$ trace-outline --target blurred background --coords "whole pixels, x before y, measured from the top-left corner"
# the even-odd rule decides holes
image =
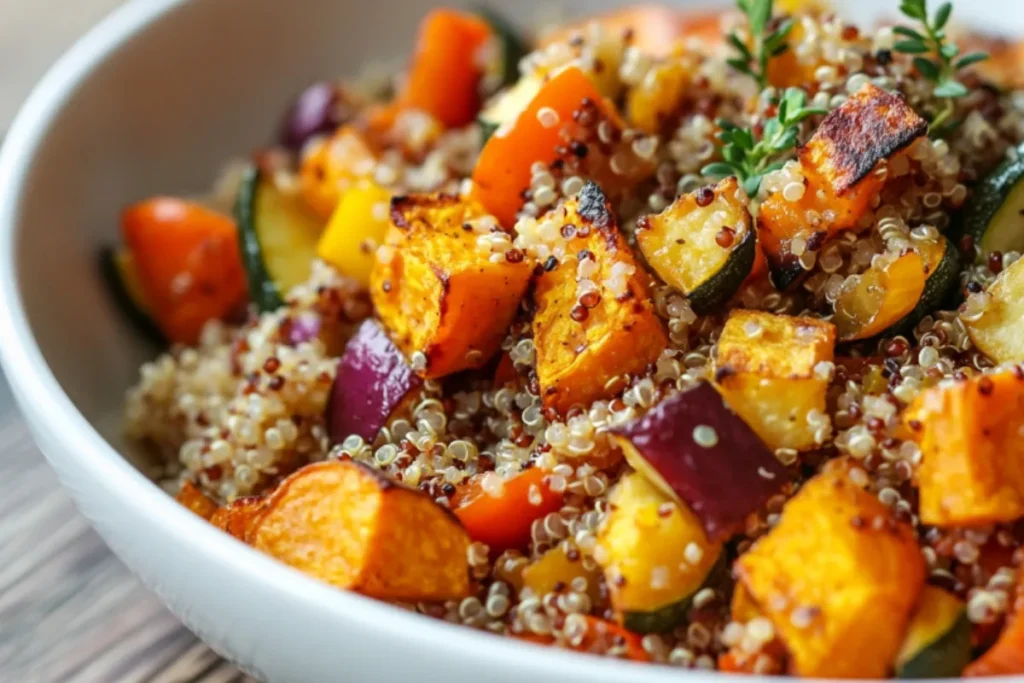
[[[0,377],[0,683],[238,683],[251,680],[203,646],[134,579],[93,532],[58,486],[57,480],[36,449],[15,408],[6,382]],[[91,26],[117,6],[121,0],[0,0],[0,138],[7,129],[22,101],[53,61]]]

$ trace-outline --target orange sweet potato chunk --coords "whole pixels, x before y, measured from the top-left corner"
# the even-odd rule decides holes
[[[263,496],[250,496],[236,499],[227,505],[218,508],[213,514],[209,520],[211,524],[241,541],[251,543],[252,532],[261,515],[267,509],[267,499]]]
[[[375,153],[365,136],[353,126],[342,126],[333,135],[314,142],[304,151],[299,170],[299,184],[301,196],[312,209],[324,219],[329,218],[337,205],[342,194],[360,179],[367,177],[372,173],[376,163]]]
[[[470,539],[455,517],[421,492],[396,484],[374,469],[354,462],[329,461],[308,465],[289,477],[272,493],[252,535],[253,546],[291,566],[332,585],[380,599],[407,601],[459,600],[470,593],[467,554]]]
[[[413,367],[427,378],[441,377],[462,370],[482,367],[499,349],[501,340],[514,317],[530,280],[533,266],[526,260],[511,261],[501,253],[497,259],[477,245],[479,233],[474,230],[473,221],[497,224],[476,202],[444,194],[395,197],[391,205],[392,225],[377,256],[371,276],[371,297],[379,315],[397,345],[412,362],[417,351],[426,355],[426,368],[421,370],[414,361]]]
[[[1024,431],[1024,373],[1018,367],[1010,370],[975,377],[966,382],[940,385],[923,392],[907,410],[904,417],[905,425],[922,450],[922,461],[918,474],[920,497],[920,515],[922,522],[940,526],[953,526],[1011,522],[1024,516],[1024,451],[1021,447],[1021,435]]]
[[[186,481],[182,486],[175,498],[177,502],[204,519],[209,520],[214,515],[218,508],[217,504],[196,487],[192,482]]]
[[[561,226],[573,225],[574,236],[567,241],[565,261],[545,270],[536,280],[534,292],[535,313],[533,329],[537,358],[537,374],[544,405],[563,413],[576,404],[584,405],[614,395],[618,378],[641,373],[666,349],[668,341],[662,324],[655,314],[648,287],[649,276],[635,260],[619,229],[605,197],[597,186],[590,182],[579,195],[545,217],[556,219]],[[598,299],[590,309],[581,304],[577,279],[580,254],[585,249],[597,265],[589,279],[597,286]],[[622,273],[625,286],[621,289],[614,287],[619,278],[612,273]]]
[[[901,644],[910,614],[925,583],[926,566],[911,528],[895,519],[890,509],[870,493],[853,484],[838,467],[812,478],[784,508],[780,523],[737,561],[734,571],[743,589],[772,623],[789,653],[791,672],[802,677],[843,678],[886,678]]]

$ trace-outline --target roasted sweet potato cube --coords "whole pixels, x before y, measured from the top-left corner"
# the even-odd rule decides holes
[[[306,203],[319,215],[325,219],[329,218],[337,205],[340,197],[361,178],[368,177],[372,172],[376,163],[375,153],[364,135],[352,126],[342,126],[331,136],[316,141],[307,146],[300,164],[299,175],[300,192]]]
[[[808,449],[818,444],[817,433],[825,420],[826,397],[834,351],[836,333],[833,324],[817,319],[787,316],[737,309],[729,317],[720,336],[715,357],[716,386],[732,409],[772,448]]]
[[[530,280],[533,266],[527,260],[489,251],[491,247],[478,245],[478,238],[486,237],[490,230],[501,230],[477,203],[447,194],[396,196],[391,203],[392,226],[379,250],[371,277],[371,296],[378,314],[398,346],[421,375],[428,378],[442,377],[464,369],[480,368],[498,351],[501,341],[518,308]],[[425,366],[414,357],[418,353],[425,354]]]
[[[333,585],[381,599],[408,601],[457,600],[467,596],[470,590],[467,560],[469,537],[454,516],[423,493],[395,483],[376,470],[354,462],[329,461],[309,465],[290,476],[268,497],[267,506],[251,536],[254,547],[304,572]]]
[[[828,237],[841,231],[857,228],[881,189],[884,179],[875,170],[879,162],[894,155],[926,132],[928,124],[900,97],[868,83],[824,119],[808,143],[799,150],[799,163],[805,187],[802,197],[795,201],[787,200],[780,191],[772,193],[762,203],[758,216],[758,238],[771,266],[776,287],[787,288],[805,271],[798,262],[803,249],[793,247],[794,240],[802,240],[805,250],[808,243],[820,245]]]
[[[839,468],[812,478],[784,508],[780,523],[735,563],[734,571],[741,585],[769,620],[789,652],[792,673],[806,677],[839,678],[881,678],[887,675],[902,642],[909,616],[925,583],[926,567],[911,527],[894,518],[892,511],[875,496],[853,484]]]
[[[210,520],[218,508],[217,503],[201,491],[191,481],[185,481],[175,498],[177,502],[204,519]]]
[[[234,537],[246,543],[251,543],[252,539],[251,535],[261,515],[267,508],[267,498],[263,496],[251,496],[236,499],[228,504],[217,509],[209,520],[211,524]]]
[[[1021,436],[1024,432],[1024,370],[1014,369],[978,376],[966,382],[943,384],[922,392],[903,416],[908,430],[919,444],[922,452],[922,462],[918,473],[921,520],[927,524],[950,526],[985,524],[1014,521],[1024,516],[1024,451],[1021,447]]]
[[[533,328],[537,357],[537,373],[544,405],[564,413],[575,404],[587,405],[595,400],[609,397],[617,391],[614,379],[641,373],[667,347],[667,336],[650,300],[647,275],[638,264],[620,231],[605,197],[596,184],[588,183],[579,195],[547,215],[574,236],[567,240],[564,258],[561,262],[554,256],[547,260],[534,288],[535,314]]]

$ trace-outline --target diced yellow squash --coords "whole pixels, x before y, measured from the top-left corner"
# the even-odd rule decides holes
[[[636,233],[637,242],[647,262],[664,281],[687,295],[698,312],[710,310],[722,304],[736,292],[751,272],[756,254],[755,236],[748,207],[749,200],[734,177],[729,177],[712,186],[703,187],[693,192],[679,196],[671,205],[659,214],[644,217],[638,223]]]
[[[472,228],[473,222],[497,223],[475,202],[444,194],[395,197],[391,204],[391,226],[385,238],[385,244],[378,249],[371,277],[371,297],[377,312],[396,344],[410,360],[414,368],[427,378],[441,377],[462,370],[481,367],[499,350],[500,342],[513,319],[529,283],[533,266],[525,259],[511,260],[504,254],[493,255],[478,244],[478,233]],[[417,353],[425,354],[427,367],[421,368],[413,356]]]
[[[471,541],[455,517],[424,493],[394,483],[378,471],[352,461],[330,461],[311,464],[290,475],[270,496],[252,534],[253,547],[332,585],[382,599],[408,601],[435,601],[464,599],[470,592],[467,552]]]
[[[671,499],[640,473],[634,472],[622,478],[613,489],[609,499],[611,512],[598,533],[598,557],[603,567],[611,595],[612,604],[621,619],[629,623],[665,618],[681,603],[686,604],[703,585],[722,552],[722,544],[709,541],[699,520],[689,508]]]
[[[319,257],[336,268],[339,272],[356,280],[365,286],[369,285],[377,248],[382,244],[389,226],[391,193],[368,179],[358,182],[343,194],[329,221],[317,247]]]
[[[786,316],[754,311],[736,310],[728,318],[718,342],[715,358],[716,386],[730,407],[773,449],[784,448],[803,450],[815,447],[817,427],[807,419],[812,410],[824,415],[829,377],[827,367],[818,364],[833,362],[836,333],[834,325],[819,319]]]
[[[596,400],[610,397],[624,386],[611,381],[642,373],[668,345],[666,333],[654,310],[649,291],[647,274],[636,261],[618,226],[605,197],[597,186],[590,182],[577,197],[547,215],[561,226],[572,226],[574,236],[566,242],[564,262],[553,260],[536,279],[534,290],[535,313],[533,327],[537,359],[537,375],[544,404],[563,413],[574,405],[588,405]],[[584,250],[597,266],[588,279],[597,287],[582,302],[577,278],[580,256]]]
[[[828,237],[841,231],[857,228],[880,191],[884,180],[875,170],[879,162],[894,155],[926,132],[928,124],[899,96],[867,83],[845,102],[826,116],[810,140],[798,152],[805,189],[802,197],[795,201],[786,200],[781,191],[771,193],[762,203],[758,215],[758,239],[781,287],[788,286],[803,271],[798,262],[800,254],[791,248],[795,239],[821,243]]]
[[[309,206],[324,219],[331,216],[341,195],[359,179],[371,175],[376,165],[376,155],[370,144],[354,126],[342,126],[331,136],[316,141],[304,150],[300,165],[299,176],[301,194]]]
[[[570,589],[575,579],[581,578],[587,581],[585,592],[595,605],[600,598],[600,571],[595,566],[592,570],[584,567],[581,552],[574,550],[574,556],[569,556],[563,543],[545,552],[541,557],[527,565],[522,571],[522,584],[530,589],[538,598],[543,598],[546,594]]]
[[[672,56],[662,63],[655,65],[642,81],[628,91],[626,102],[626,118],[634,127],[654,135],[663,130],[677,119],[687,91],[693,79],[693,68],[680,56]]]
[[[1015,262],[990,284],[986,290],[990,298],[979,319],[965,322],[968,333],[975,346],[993,360],[999,363],[1017,363],[1024,362],[1024,258]]]
[[[918,473],[921,519],[923,523],[941,526],[975,525],[1014,521],[1024,516],[1024,450],[1021,446],[1024,429],[1024,371],[1019,368],[978,376],[964,382],[940,384],[920,394],[904,415],[905,425],[922,450],[922,461]]]
[[[843,292],[835,302],[835,315],[833,319],[840,341],[850,341],[873,337],[899,322],[915,308],[925,289],[927,274],[924,258],[915,251],[910,250],[893,259],[870,267],[862,274],[856,287]]]
[[[841,678],[882,678],[887,676],[902,642],[911,613],[925,584],[925,563],[911,527],[896,520],[891,510],[874,495],[853,484],[842,471],[835,470],[814,476],[785,506],[779,524],[736,562],[734,572],[743,587],[770,621],[789,652],[791,672],[802,677]]]

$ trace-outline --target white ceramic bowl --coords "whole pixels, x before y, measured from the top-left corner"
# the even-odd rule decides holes
[[[24,106],[0,155],[0,347],[4,368],[36,440],[80,508],[123,561],[193,630],[216,650],[264,680],[285,683],[373,680],[617,683],[678,680],[681,672],[545,649],[441,623],[316,582],[229,538],[177,505],[130,464],[118,429],[119,401],[149,350],[140,344],[105,298],[95,270],[96,246],[114,239],[120,206],[153,193],[192,193],[205,189],[222,161],[267,139],[287,99],[313,79],[351,72],[368,60],[405,56],[417,21],[432,3],[427,0],[291,0],[288,4],[274,0],[134,0],[96,27],[55,66]],[[1010,30],[1024,26],[1020,13],[1009,14],[1000,0],[959,1],[956,15]],[[861,20],[896,7],[895,0],[862,0],[849,10]],[[503,8],[523,20],[549,8],[543,0],[519,1]],[[594,11],[618,2],[578,0],[570,10]],[[690,680],[716,678],[694,672]]]

